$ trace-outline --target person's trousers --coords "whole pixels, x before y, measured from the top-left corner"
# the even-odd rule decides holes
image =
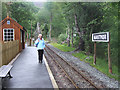
[[[39,62],[43,63],[42,62],[44,50],[43,49],[39,49],[38,52],[38,54]]]

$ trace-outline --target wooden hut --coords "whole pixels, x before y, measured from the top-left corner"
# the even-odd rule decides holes
[[[19,51],[23,51],[21,50],[25,48],[25,35],[26,29],[19,24],[14,20],[8,16],[5,18],[5,19],[0,22],[0,41],[8,41],[19,40]]]

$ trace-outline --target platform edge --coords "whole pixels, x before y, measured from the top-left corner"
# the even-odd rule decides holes
[[[52,83],[54,89],[55,88],[57,89],[54,90],[58,89],[56,90],[59,90],[58,86],[55,80],[51,70],[48,64],[44,55],[43,54],[43,58],[45,62],[45,64],[47,68],[48,73]]]

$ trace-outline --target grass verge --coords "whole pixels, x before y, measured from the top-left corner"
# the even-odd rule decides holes
[[[120,81],[120,79],[118,77],[120,74],[118,72],[118,66],[114,65],[113,63],[112,66],[112,74],[109,73],[108,64],[107,60],[104,59],[96,58],[96,65],[93,65],[93,56],[88,56],[81,52],[77,53],[73,53],[72,55],[80,59],[80,60],[85,62],[94,67],[98,70],[105,74],[111,78],[115,78],[113,79]]]
[[[94,67],[100,71],[108,76],[108,77],[113,78],[116,80],[120,81],[120,79],[118,78],[120,75],[120,73],[118,71],[118,66],[117,66],[112,63],[112,69],[113,73],[111,75],[108,71],[108,64],[107,60],[99,58],[96,59],[96,65],[93,65],[93,56],[89,56],[84,54],[83,52],[78,52],[80,53],[73,53],[72,55],[80,59],[80,60],[85,62]],[[65,45],[63,45],[55,43],[50,43],[50,44],[59,49],[62,51],[67,52],[75,50],[75,48],[69,47],[68,47]]]
[[[50,44],[64,52],[69,52],[75,50],[75,48],[69,47],[66,46],[66,44],[62,44],[54,43],[50,43]]]

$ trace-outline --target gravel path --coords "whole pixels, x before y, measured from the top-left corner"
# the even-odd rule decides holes
[[[108,88],[118,88],[118,81],[115,80],[110,78],[101,72],[99,71],[95,68],[89,65],[89,64],[79,60],[79,59],[75,57],[68,53],[64,52],[63,52],[60,50],[56,48],[49,44],[46,44],[51,48],[59,55],[69,62],[72,62],[75,66],[89,74],[91,77],[92,78],[93,78],[99,81],[100,82],[101,82]]]

